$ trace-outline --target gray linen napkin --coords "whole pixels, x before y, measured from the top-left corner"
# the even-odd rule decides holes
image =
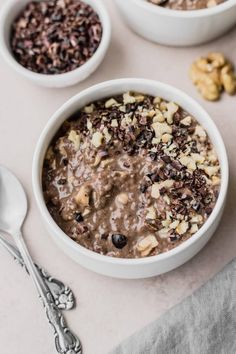
[[[213,278],[181,303],[172,308],[157,320],[121,343],[116,349],[112,351],[112,354],[236,354],[236,258]]]

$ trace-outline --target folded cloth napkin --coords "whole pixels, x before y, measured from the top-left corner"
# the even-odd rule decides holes
[[[172,308],[157,320],[121,343],[116,349],[112,351],[112,354],[236,354],[236,258],[220,272],[192,295],[187,298],[181,303]]]

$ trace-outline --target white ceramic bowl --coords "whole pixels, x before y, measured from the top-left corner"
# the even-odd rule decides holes
[[[163,8],[150,3],[145,0],[115,0],[124,19],[133,30],[140,35],[152,41],[162,44],[174,46],[184,46],[197,45],[211,40],[218,37],[230,29],[236,22],[236,0],[227,0],[223,3],[214,7],[206,9],[191,11],[180,11]]]
[[[212,236],[220,221],[222,214],[226,197],[228,184],[228,162],[225,147],[222,138],[215,125],[205,110],[194,100],[180,90],[159,82],[142,79],[120,79],[102,83],[91,87],[79,93],[64,104],[50,119],[42,133],[38,142],[34,156],[33,165],[33,187],[34,193],[39,209],[50,235],[62,250],[77,262],[83,266],[93,271],[109,276],[121,278],[142,278],[154,276],[171,270],[183,264],[199,252]],[[114,258],[98,254],[81,246],[68,237],[57,225],[49,213],[46,207],[42,191],[41,179],[43,162],[46,151],[52,139],[59,128],[64,121],[75,112],[92,101],[112,96],[126,92],[128,90],[141,92],[155,96],[159,96],[167,100],[173,100],[185,109],[197,119],[205,128],[214,144],[220,161],[222,181],[218,199],[213,211],[209,218],[197,233],[177,247],[165,253],[158,255],[145,258],[135,259],[128,259]]]
[[[10,37],[10,32],[11,26],[15,18],[30,0],[8,0],[1,10],[0,17],[0,52],[6,61],[15,71],[36,84],[47,87],[55,87],[57,88],[70,86],[82,81],[92,74],[102,62],[109,46],[111,35],[111,26],[108,13],[101,0],[82,0],[92,6],[95,11],[98,15],[101,21],[103,29],[103,35],[99,46],[93,56],[84,64],[80,67],[72,71],[66,73],[53,75],[38,74],[27,69],[17,62],[12,54],[9,41]]]

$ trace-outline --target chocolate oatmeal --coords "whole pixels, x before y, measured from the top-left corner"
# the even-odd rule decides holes
[[[226,1],[227,0],[165,0],[148,0],[150,3],[174,10],[197,10],[214,7]]]
[[[69,237],[84,247],[101,254],[115,257],[134,258],[156,255],[174,248],[195,234],[211,214],[217,199],[220,183],[220,166],[212,145],[207,134],[201,125],[187,112],[173,102],[167,102],[158,97],[129,92],[116,97],[94,102],[78,111],[63,124],[53,140],[46,154],[43,169],[43,189],[47,208],[57,224]]]

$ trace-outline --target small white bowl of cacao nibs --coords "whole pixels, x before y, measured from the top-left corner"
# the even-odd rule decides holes
[[[214,123],[207,113],[198,103],[181,91],[163,83],[141,79],[120,79],[99,84],[89,88],[70,99],[51,118],[41,135],[35,151],[33,166],[33,189],[39,209],[50,235],[63,251],[81,265],[94,271],[108,276],[124,278],[141,278],[154,276],[171,270],[183,264],[203,248],[215,231],[221,219],[224,207],[228,185],[228,161],[223,141]]]
[[[101,63],[107,51],[110,42],[111,32],[111,26],[108,13],[101,0],[38,0],[34,1],[24,0],[11,0],[7,1],[0,14],[0,51],[6,61],[17,73],[39,85],[49,87],[65,87],[70,86],[82,81],[94,72]]]
[[[173,46],[187,46],[198,45],[212,40],[222,35],[235,25],[236,21],[236,0],[125,0],[115,0],[123,18],[132,30],[147,39],[161,44]]]

